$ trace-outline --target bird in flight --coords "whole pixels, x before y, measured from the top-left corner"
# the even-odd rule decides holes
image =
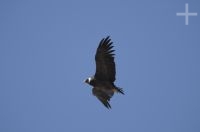
[[[99,45],[96,51],[95,57],[96,65],[96,71],[95,75],[86,79],[85,82],[93,87],[92,90],[93,95],[97,97],[107,109],[111,108],[111,106],[109,103],[110,99],[114,94],[115,93],[119,93],[124,94],[123,89],[116,86],[115,87],[114,81],[116,80],[115,76],[116,74],[116,70],[115,66],[114,57],[115,54],[112,52],[116,51],[112,49],[113,47],[112,45],[113,43],[110,38],[109,36],[105,38],[104,38],[100,41]]]

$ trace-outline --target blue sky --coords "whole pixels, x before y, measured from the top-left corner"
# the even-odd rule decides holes
[[[0,7],[0,107],[0,132],[71,132],[84,131],[105,132],[109,131],[119,132],[123,131],[148,132],[200,132],[200,95],[200,36],[200,2],[196,0],[184,1],[186,0],[173,0],[163,1],[157,0],[147,1],[115,0],[107,1],[103,0],[99,1],[85,0],[86,1],[68,0],[58,0],[12,1],[0,0]],[[83,83],[84,79],[94,74],[95,70],[95,66],[94,57],[96,49],[100,40],[108,35],[110,35],[115,47],[116,53],[116,63],[117,75],[116,85],[125,89],[125,95],[116,94],[111,100],[112,109],[108,110],[92,95],[90,86]],[[189,12],[197,12],[198,16],[189,17],[189,25],[185,26],[185,17],[176,17],[176,12],[185,12],[185,3],[189,3]]]

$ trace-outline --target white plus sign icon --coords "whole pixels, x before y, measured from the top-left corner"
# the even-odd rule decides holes
[[[183,13],[176,13],[177,16],[185,16],[185,25],[188,25],[189,23],[189,16],[197,16],[197,13],[191,13],[189,12],[188,3],[186,3],[185,6],[185,12]]]

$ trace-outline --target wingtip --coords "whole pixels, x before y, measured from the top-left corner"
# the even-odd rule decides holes
[[[110,36],[108,36],[106,37],[101,39],[101,42],[100,40],[99,45],[97,49],[100,49],[102,47],[106,48],[108,50],[112,49],[114,46],[112,46],[113,42],[111,41]]]
[[[107,109],[111,109],[111,105],[108,103],[106,104],[105,105]]]
[[[111,41],[110,36],[107,36],[105,39],[106,42],[110,42]]]
[[[110,35],[109,35],[105,38],[108,39],[110,38]]]
[[[105,102],[102,102],[104,106],[108,109],[111,109],[111,106],[108,101],[103,101]]]

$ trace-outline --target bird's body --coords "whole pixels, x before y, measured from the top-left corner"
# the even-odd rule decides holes
[[[113,46],[112,45],[111,38],[110,40],[109,35],[107,38],[103,38],[100,42],[96,52],[95,58],[96,64],[96,71],[95,75],[85,80],[85,82],[92,86],[93,86],[92,92],[94,96],[96,96],[107,108],[111,108],[110,104],[109,103],[111,97],[113,96],[115,92],[118,93],[124,94],[122,88],[119,88],[114,85],[116,70],[115,71],[114,53],[113,55],[114,50],[112,50]]]

